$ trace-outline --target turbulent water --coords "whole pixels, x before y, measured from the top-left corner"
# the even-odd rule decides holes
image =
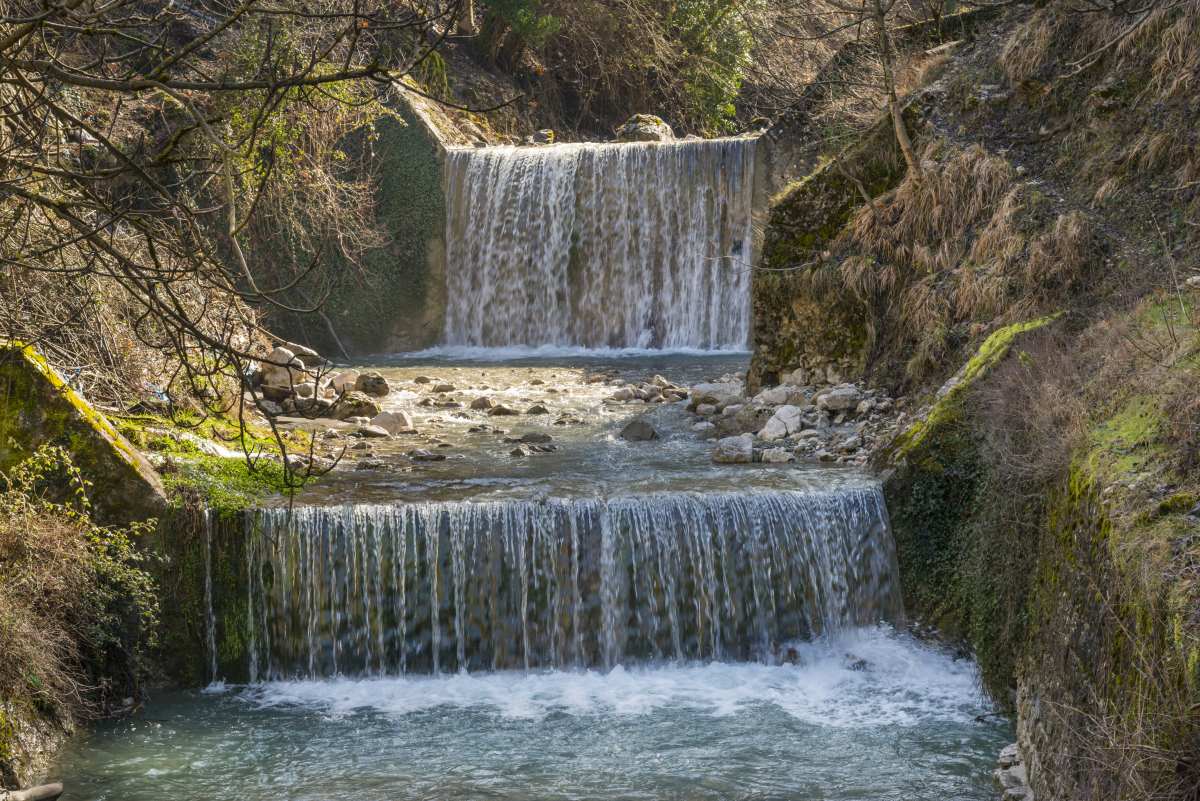
[[[379,676],[415,672],[616,665],[646,661],[697,659],[779,661],[779,643],[900,616],[892,543],[879,487],[870,484],[825,491],[759,490],[705,493],[676,492],[614,499],[428,503],[261,510],[250,521],[251,678],[256,680],[340,675]]]
[[[72,801],[208,801],[212,799],[319,801],[398,801],[402,799],[550,801],[687,799],[691,801],[993,801],[998,797],[990,777],[996,751],[1011,737],[1001,722],[975,720],[990,709],[978,690],[973,667],[879,627],[794,644],[796,664],[710,662],[594,670],[519,671],[285,682],[158,696],[144,717],[104,724],[85,742],[77,740],[60,768]]]
[[[579,346],[589,348],[666,348],[743,349],[748,345],[754,139],[741,138],[654,144],[576,144],[544,147],[460,149],[449,151],[445,168],[448,204],[447,247],[447,306],[443,344],[455,346]]]

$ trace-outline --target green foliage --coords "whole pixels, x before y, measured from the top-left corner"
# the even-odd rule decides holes
[[[506,23],[511,32],[528,46],[536,50],[541,47],[558,32],[562,24],[561,19],[551,14],[544,13],[542,0],[487,0],[484,4],[488,10]]]
[[[697,122],[699,128],[708,133],[726,133],[734,128],[736,109],[734,104],[750,61],[753,37],[746,23],[748,16],[747,4],[738,0],[683,0],[672,5],[668,26],[682,54],[678,72],[687,106],[685,112]]]

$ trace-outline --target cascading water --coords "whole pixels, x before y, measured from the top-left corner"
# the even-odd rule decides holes
[[[755,139],[735,138],[671,143],[577,144],[533,148],[498,147],[450,150],[445,167],[448,206],[447,245],[447,303],[444,344],[487,347],[556,345],[595,348],[745,349],[749,334],[749,300]]]
[[[896,619],[901,614],[892,547],[882,496],[876,485],[824,491],[759,490],[735,493],[677,493],[599,500],[468,502],[259,510],[248,519],[252,679],[516,668],[615,665],[638,660],[775,659],[779,643],[856,625]]]

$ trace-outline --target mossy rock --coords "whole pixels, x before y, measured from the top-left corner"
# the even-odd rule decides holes
[[[123,437],[104,415],[94,409],[79,393],[72,389],[34,348],[20,343],[4,342],[0,344],[0,471],[7,470],[31,456],[40,446],[50,444],[65,447],[84,477],[92,485],[89,494],[95,519],[106,524],[121,524],[159,517],[166,507],[166,496],[159,476],[144,456]]]

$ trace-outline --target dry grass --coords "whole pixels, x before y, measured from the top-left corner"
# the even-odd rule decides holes
[[[138,532],[95,527],[88,518],[87,486],[62,450],[48,447],[0,478],[0,643],[0,695],[11,704],[20,704],[41,716],[69,726],[77,718],[95,716],[116,705],[137,686],[141,648],[147,643],[156,609],[149,577],[137,567],[141,559],[134,550],[129,536]],[[65,486],[72,501],[68,504],[47,500],[47,492],[57,497]]]
[[[922,155],[924,167],[920,180],[908,175],[895,191],[860,209],[833,244],[833,268],[825,271],[826,290],[848,294],[875,310],[877,329],[895,331],[908,380],[916,382],[940,368],[956,342],[973,339],[1006,322],[1054,310],[1074,294],[1100,260],[1101,249],[1086,216],[1076,211],[1046,215],[1043,201],[1029,185],[1019,182],[1011,163],[979,146],[957,148],[939,140],[927,145]]]

